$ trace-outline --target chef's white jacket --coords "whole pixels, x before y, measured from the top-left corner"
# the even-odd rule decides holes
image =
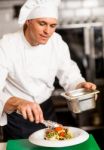
[[[53,82],[54,84],[55,76],[57,76],[58,77],[60,84],[65,90],[65,91],[74,89],[77,84],[86,80],[82,77],[76,63],[71,60],[70,55],[69,49],[67,45],[62,39],[60,35],[56,33],[54,33],[48,41],[47,44],[43,44],[36,46],[31,46],[26,40],[24,36],[23,31],[18,31],[18,32],[10,34],[4,35],[2,39],[0,41],[0,125],[4,125],[8,123],[7,122],[6,113],[3,112],[3,108],[6,102],[10,97],[14,96],[19,97],[25,99],[29,101],[35,101],[40,104],[41,103],[48,99],[51,95],[54,89]]]

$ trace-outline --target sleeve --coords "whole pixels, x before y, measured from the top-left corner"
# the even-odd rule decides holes
[[[4,43],[3,39],[1,40],[0,41],[0,125],[2,126],[6,124],[7,124],[6,112],[5,114],[3,111],[3,109],[6,102],[10,97],[8,95],[4,94],[3,90],[4,90],[6,83],[6,79],[8,75],[9,71],[9,63],[8,58],[6,54],[4,49],[5,47],[3,45],[3,41]],[[6,46],[6,41],[5,44]]]
[[[61,39],[60,44],[57,44],[61,46],[59,51],[61,52],[58,54],[59,58],[59,63],[58,67],[59,66],[57,74],[57,76],[59,80],[60,85],[66,90],[64,91],[74,90],[78,84],[85,81],[85,80],[82,76],[78,67],[76,63],[71,59],[68,45]]]
[[[2,126],[6,124],[7,124],[6,112],[5,114],[3,111],[3,109],[6,102],[10,97],[11,96],[9,96],[5,94],[4,94],[3,90],[5,86],[6,82],[6,78],[8,73],[8,70],[5,70],[7,69],[0,66],[0,125]]]

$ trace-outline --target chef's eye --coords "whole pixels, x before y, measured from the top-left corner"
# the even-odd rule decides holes
[[[46,23],[44,22],[40,22],[38,23],[42,26],[46,25]]]
[[[52,28],[56,28],[57,25],[56,24],[52,24],[51,27]]]

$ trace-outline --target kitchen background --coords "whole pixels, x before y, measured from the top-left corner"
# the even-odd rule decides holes
[[[64,90],[59,86],[57,78],[55,84],[56,89],[53,94],[52,96],[53,102],[55,106],[57,117],[59,122],[69,126],[76,126],[84,129],[90,133],[93,134],[96,140],[102,149],[104,149],[104,145],[103,141],[104,137],[104,121],[103,117],[104,113],[104,0],[62,0],[61,7],[60,5],[59,12],[59,24],[57,28],[57,32],[61,34],[64,40],[68,43],[71,53],[71,55],[72,59],[76,61],[78,65],[81,70],[82,74],[86,79],[86,80],[94,82],[97,86],[97,89],[100,90],[100,94],[98,95],[98,99],[96,102],[96,109],[83,112],[84,113],[76,114],[72,113],[68,108],[66,100],[60,96],[60,93]],[[20,7],[26,1],[24,0],[0,0],[0,38],[6,33],[13,32],[19,29],[19,27],[17,21],[18,16]]]

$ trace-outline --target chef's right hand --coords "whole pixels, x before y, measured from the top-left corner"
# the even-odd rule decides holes
[[[35,102],[31,102],[24,99],[23,99],[16,97],[11,97],[10,100],[9,98],[5,104],[3,111],[6,113],[11,113],[15,111],[20,112],[20,114],[24,117],[22,118],[27,119],[31,121],[31,122],[35,121],[37,123],[42,123],[44,119],[42,110],[41,109],[40,105]]]
[[[18,106],[17,105],[17,110],[21,113],[24,119],[30,119],[28,120],[32,122],[35,121],[37,123],[42,123],[44,119],[43,117],[43,113],[39,104],[35,102],[25,101],[27,100],[21,100]]]

